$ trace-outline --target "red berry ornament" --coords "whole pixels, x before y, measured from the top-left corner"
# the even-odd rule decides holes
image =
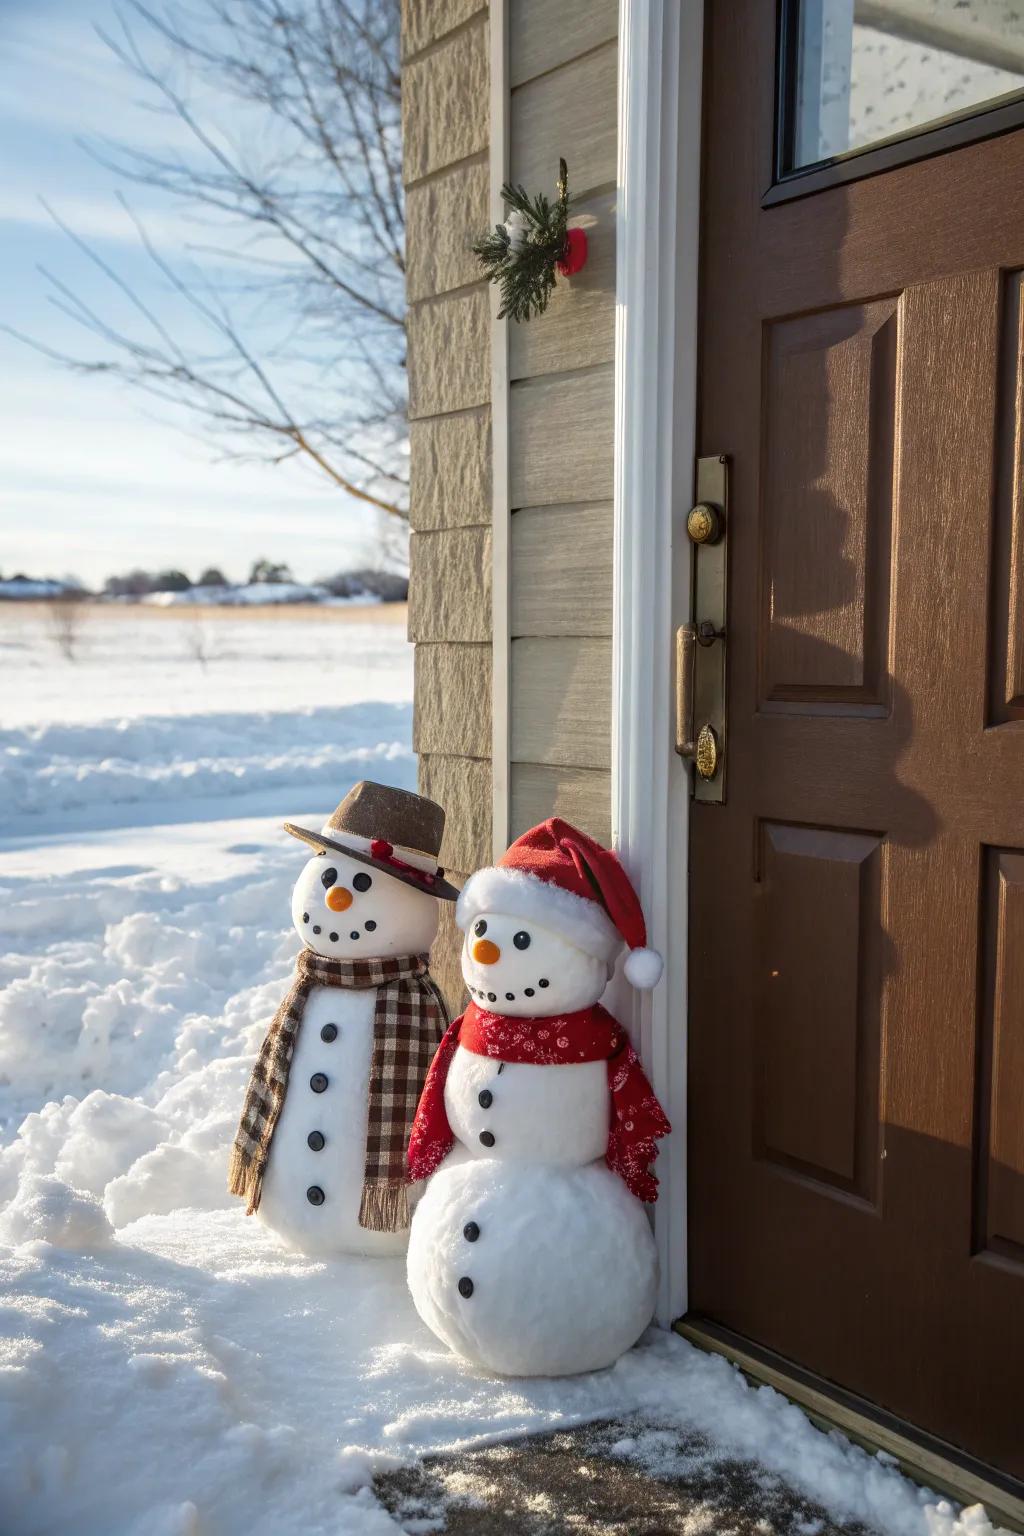
[[[568,229],[562,255],[556,264],[559,274],[568,277],[576,274],[583,268],[587,259],[587,235],[583,229],[576,227]]]

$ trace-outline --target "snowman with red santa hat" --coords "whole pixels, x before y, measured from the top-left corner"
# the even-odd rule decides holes
[[[654,987],[663,962],[647,945],[640,903],[617,856],[557,817],[519,837],[497,865],[473,874],[459,896],[455,917],[465,936],[461,968],[473,1001],[445,1034],[428,1074],[409,1140],[411,1177],[431,1179],[413,1217],[407,1263],[409,1288],[421,1318],[453,1351],[498,1374],[556,1376],[607,1367],[636,1341],[653,1316],[658,1275],[655,1244],[643,1203],[656,1199],[657,1181],[650,1169],[659,1139],[671,1129],[622,1027],[599,1003],[622,944],[629,946],[624,975],[635,987]]]

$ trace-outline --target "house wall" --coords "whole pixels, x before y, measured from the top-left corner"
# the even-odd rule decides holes
[[[588,229],[588,266],[570,282],[560,281],[544,318],[511,328],[508,339],[509,553],[509,635],[497,637],[509,656],[509,826],[512,837],[551,814],[561,814],[606,842],[610,836],[613,391],[618,0],[508,0],[509,172],[530,190],[554,189],[560,155],[567,160],[576,222]],[[407,222],[412,548],[409,628],[416,647],[414,745],[420,756],[420,787],[447,807],[448,825],[443,861],[457,880],[491,859],[491,304],[469,243],[490,225],[488,163],[490,124],[488,8],[477,0],[403,0],[403,121]],[[457,935],[447,911],[432,964],[452,1004],[462,1001]]]
[[[408,361],[410,406],[411,526],[409,636],[415,643],[414,746],[419,755],[420,790],[443,804],[448,812],[442,861],[456,883],[491,858],[491,554],[490,311],[487,290],[469,246],[473,235],[489,226],[489,68],[488,7],[477,0],[403,0],[403,155],[407,218]],[[447,904],[432,961],[433,970],[452,1007],[460,1004],[463,990],[458,965],[458,936]]]

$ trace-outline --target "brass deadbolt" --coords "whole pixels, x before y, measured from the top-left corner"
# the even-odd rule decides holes
[[[689,538],[694,544],[714,544],[721,534],[722,521],[718,509],[710,503],[700,502],[695,505],[688,514],[686,527]]]

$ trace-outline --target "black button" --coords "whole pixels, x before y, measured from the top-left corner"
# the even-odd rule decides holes
[[[315,1130],[310,1132],[307,1138],[307,1144],[310,1149],[316,1151],[322,1150],[325,1144],[325,1138],[322,1132]]]
[[[485,1109],[490,1108],[493,1102],[493,1094],[488,1088],[480,1091],[478,1097],[478,1101],[481,1107]]]
[[[323,1190],[318,1186],[309,1186],[306,1193],[308,1202],[315,1206],[319,1206],[323,1204],[325,1200],[325,1196]]]
[[[495,1135],[491,1132],[487,1130],[480,1133],[479,1139],[482,1144],[487,1147],[492,1147],[495,1143]]]
[[[472,1296],[474,1289],[474,1285],[472,1279],[468,1277],[461,1277],[458,1282],[458,1289],[460,1293],[464,1298],[468,1298]]]
[[[463,1233],[465,1240],[469,1242],[474,1242],[479,1238],[480,1232],[479,1225],[474,1221],[470,1221],[464,1226]]]
[[[336,1024],[332,1023],[327,1023],[321,1029],[320,1034],[323,1041],[328,1042],[332,1042],[337,1038],[338,1032],[338,1028]]]
[[[328,1080],[327,1075],[321,1072],[317,1072],[312,1075],[310,1079],[310,1088],[316,1093],[321,1093],[325,1091],[328,1085]]]

